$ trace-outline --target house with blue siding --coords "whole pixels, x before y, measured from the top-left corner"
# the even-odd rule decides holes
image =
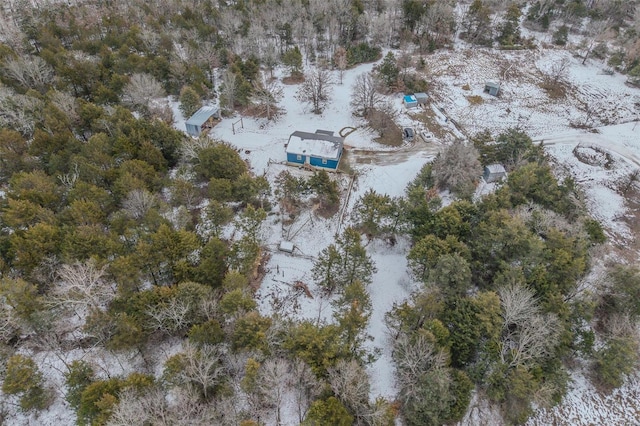
[[[333,171],[337,170],[343,150],[344,140],[342,137],[336,136],[331,131],[319,130],[314,133],[296,131],[291,134],[286,147],[287,163],[291,165],[303,166],[307,165],[315,168],[329,171]]]

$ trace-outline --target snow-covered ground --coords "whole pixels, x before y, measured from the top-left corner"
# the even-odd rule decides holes
[[[590,212],[601,221],[613,239],[623,242],[634,237],[634,232],[622,219],[626,210],[624,199],[618,190],[618,182],[640,165],[640,127],[631,121],[637,118],[637,90],[625,86],[623,77],[601,74],[602,64],[588,62],[584,65],[564,51],[499,52],[477,49],[472,52],[463,50],[437,53],[426,58],[433,98],[438,102],[433,110],[438,124],[449,127],[451,134],[462,136],[445,118],[439,108],[443,108],[447,116],[456,120],[468,135],[487,128],[496,133],[510,127],[519,126],[544,144],[558,166],[573,177],[583,189]],[[357,199],[369,189],[399,197],[424,164],[432,159],[445,143],[435,138],[428,143],[420,140],[394,148],[378,145],[369,130],[361,128],[361,120],[352,116],[349,105],[351,87],[357,75],[371,70],[373,65],[367,64],[345,71],[342,84],[334,84],[330,104],[322,115],[314,115],[295,98],[298,85],[284,85],[283,116],[274,123],[243,116],[243,127],[238,129],[239,116],[223,119],[211,132],[212,137],[231,143],[250,164],[255,175],[264,175],[272,182],[283,169],[302,176],[310,173],[283,165],[286,159],[284,145],[292,132],[325,129],[337,132],[344,127],[358,127],[345,141],[355,177],[336,175],[344,196],[340,211],[329,219],[322,219],[309,212],[302,212],[292,224],[285,225],[277,204],[267,218],[262,235],[271,254],[266,275],[257,294],[259,309],[266,314],[275,312],[300,318],[332,320],[330,302],[320,297],[314,286],[310,272],[315,258],[351,221],[351,212]],[[370,350],[379,350],[377,360],[369,366],[372,396],[394,396],[393,369],[384,317],[393,304],[406,298],[415,287],[407,271],[406,260],[410,242],[401,238],[393,247],[381,241],[367,243],[367,250],[375,262],[377,271],[369,288],[373,309],[368,332],[373,338],[369,345]],[[599,396],[578,371],[567,396],[558,407],[537,413],[529,422],[533,425],[560,424],[638,424],[638,377],[630,377],[624,387],[609,396]],[[566,98],[551,101],[539,86],[539,69],[545,70],[565,57],[570,61],[567,78],[570,83]],[[110,375],[127,374],[136,369],[141,359],[75,352],[64,354],[64,361],[88,357]],[[72,424],[75,416],[61,397],[51,408],[36,418],[13,413],[8,424]],[[62,396],[62,360],[47,351],[35,355],[45,375],[56,389],[57,396]],[[465,424],[496,424],[496,414],[475,401]],[[600,148],[611,155],[613,164],[581,162],[573,153],[577,145],[588,155],[603,155],[592,148]],[[399,95],[389,98],[399,110],[399,125],[425,129],[424,124],[403,109]],[[487,80],[501,80],[503,93],[498,99],[481,92]],[[160,350],[154,365],[162,366],[162,361],[180,348],[174,344]],[[278,251],[278,244],[284,240],[294,242],[296,249],[293,255]],[[175,126],[184,131],[184,119],[173,101]],[[597,128],[597,133],[574,129],[570,125],[583,122]],[[297,280],[308,286],[311,298],[292,287]],[[471,95],[482,96],[483,103],[472,106],[466,97]],[[292,406],[284,418],[297,425]]]
[[[309,212],[301,214],[292,225],[283,226],[280,216],[269,216],[264,234],[267,247],[273,250],[267,267],[268,271],[257,294],[261,311],[267,315],[275,309],[282,314],[294,315],[299,318],[331,320],[332,314],[329,301],[320,297],[313,284],[311,274],[314,256],[334,241],[337,233],[351,222],[349,213],[358,198],[371,188],[382,194],[401,197],[408,183],[415,177],[423,165],[433,157],[433,148],[420,141],[415,141],[422,146],[397,148],[399,161],[373,161],[377,164],[360,164],[354,161],[350,164],[356,175],[346,206],[340,206],[344,211],[327,220],[319,218]],[[361,120],[352,116],[350,106],[351,86],[358,75],[371,70],[373,64],[366,64],[344,72],[343,83],[334,85],[330,105],[321,115],[313,115],[294,97],[298,86],[285,86],[282,106],[286,112],[277,122],[267,124],[261,119],[243,118],[244,127],[233,133],[231,124],[238,121],[237,117],[225,119],[212,130],[211,136],[232,143],[250,163],[254,174],[265,174],[271,181],[282,170],[309,175],[311,173],[279,164],[286,160],[284,145],[292,132],[296,130],[314,132],[317,128],[336,132],[345,127],[358,127],[344,140],[348,151],[382,152],[381,158],[394,159],[394,149],[376,143],[370,130],[361,127]],[[377,267],[377,271],[369,288],[373,309],[368,333],[374,338],[368,348],[379,353],[379,357],[369,368],[373,396],[393,397],[394,393],[392,364],[384,318],[394,302],[403,300],[409,295],[413,286],[406,267],[406,257],[409,247],[409,241],[401,240],[393,248],[380,241],[372,241],[367,248]],[[297,280],[309,286],[314,299],[303,296],[294,299],[295,292],[292,286]],[[404,124],[420,127],[406,114],[399,96],[390,98],[400,112]],[[293,256],[276,249],[281,240],[294,242],[296,249]],[[345,196],[349,187],[350,177],[342,176],[338,178]]]
[[[602,74],[602,64],[588,62],[584,65],[564,51],[551,50],[534,52],[443,52],[429,58],[438,107],[461,124],[468,135],[487,128],[497,133],[510,127],[520,127],[546,146],[555,163],[567,173],[571,174],[584,191],[589,211],[604,224],[609,235],[619,242],[634,237],[622,218],[625,212],[625,201],[618,189],[619,181],[640,165],[640,127],[635,128],[637,91],[626,86],[623,77]],[[351,166],[357,175],[345,209],[344,220],[340,224],[341,213],[327,220],[303,213],[291,226],[283,226],[277,216],[269,216],[266,232],[267,246],[273,249],[266,276],[258,293],[261,310],[267,314],[274,310],[301,318],[332,320],[330,303],[317,295],[310,274],[314,258],[349,222],[349,213],[358,197],[370,188],[394,196],[400,195],[419,170],[442,147],[442,141],[394,149],[381,146],[374,142],[370,131],[360,129],[347,137],[345,144],[355,153],[360,150],[369,150],[370,161],[352,162]],[[330,107],[320,116],[311,114],[293,97],[298,86],[284,86],[285,96],[282,105],[286,112],[275,124],[244,117],[244,128],[233,134],[231,124],[239,118],[226,119],[213,129],[212,136],[232,143],[251,164],[254,172],[271,178],[287,166],[279,164],[285,160],[284,144],[292,131],[338,130],[347,126],[357,127],[363,123],[351,115],[349,107],[350,87],[356,76],[371,69],[371,65],[364,65],[345,72],[343,85],[334,85]],[[394,248],[375,240],[367,248],[378,269],[369,288],[373,304],[373,313],[368,331],[373,337],[370,347],[379,349],[379,357],[369,368],[373,396],[394,396],[393,371],[384,316],[394,303],[405,299],[415,286],[407,272],[405,256],[409,248],[408,241],[400,241]],[[631,401],[637,392],[636,379],[630,378],[625,387],[608,397],[600,397],[579,372],[575,373],[570,392],[561,405],[548,412],[540,411],[531,420],[530,424],[592,424],[633,422],[635,408],[621,409],[609,407],[613,400]],[[564,58],[569,61],[566,98],[550,100],[539,86],[540,74]],[[613,164],[584,164],[572,152],[578,146],[587,151],[597,146],[610,154]],[[393,101],[400,112],[399,122],[402,126],[425,127],[402,108],[399,97],[393,97]],[[482,93],[484,82],[496,79],[503,82],[503,94],[498,99]],[[299,280],[309,287],[314,298],[296,296],[291,284]],[[277,245],[284,239],[293,241],[297,249],[294,255],[277,252]],[[483,104],[471,106],[467,100],[469,94],[483,97]],[[466,419],[469,425],[482,420],[479,410]],[[571,126],[582,124],[597,127],[597,131],[578,130]],[[339,180],[343,191],[348,189],[349,180],[343,177]],[[447,125],[444,116],[437,116],[440,125]],[[461,88],[466,84],[470,85],[471,91]],[[586,409],[590,414],[580,415]]]

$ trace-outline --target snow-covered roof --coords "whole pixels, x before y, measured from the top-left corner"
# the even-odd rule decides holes
[[[298,155],[309,155],[329,159],[338,159],[343,145],[343,138],[324,133],[312,133],[297,131],[291,134],[287,145],[286,152]]]
[[[489,172],[490,173],[494,174],[495,173],[506,173],[506,171],[502,164],[501,164],[495,163],[497,164],[491,164],[486,166],[486,168]]]
[[[428,95],[426,93],[422,92],[417,92],[419,93],[415,93],[414,96],[419,102],[421,101],[425,101],[428,99]]]
[[[279,249],[281,251],[292,253],[294,249],[294,243],[291,243],[293,242],[283,240],[283,241],[280,242]]]
[[[197,125],[195,126],[200,126],[208,120],[212,116],[216,115],[218,112],[218,108],[213,106],[203,106],[190,117],[186,122],[186,124]]]

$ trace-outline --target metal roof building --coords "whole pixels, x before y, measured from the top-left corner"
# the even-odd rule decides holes
[[[197,137],[204,129],[212,128],[212,118],[216,119],[220,117],[218,108],[211,106],[203,106],[187,120],[185,124],[187,132],[189,135]]]
[[[503,179],[506,175],[506,170],[502,164],[492,164],[485,166],[483,176],[485,182],[489,183],[499,181]]]

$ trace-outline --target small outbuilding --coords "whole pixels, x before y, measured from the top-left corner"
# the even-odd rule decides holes
[[[427,94],[423,92],[418,92],[420,93],[415,93],[414,96],[416,98],[418,105],[422,106],[427,105],[428,101],[428,96]]]
[[[295,247],[293,243],[289,241],[283,241],[285,240],[281,241],[279,246],[279,250],[288,253],[293,253]]]
[[[414,108],[418,106],[418,102],[415,95],[405,95],[403,99],[403,102],[406,108]]]
[[[203,106],[187,120],[185,124],[187,132],[190,136],[198,137],[203,132],[213,127],[216,120],[220,119],[219,109],[212,106]]]
[[[315,168],[329,171],[333,171],[337,170],[343,151],[344,141],[343,137],[335,136],[332,131],[320,130],[316,130],[315,133],[296,131],[291,134],[286,147],[287,163],[291,165],[296,165],[300,166],[307,165]]]
[[[492,82],[487,82],[484,88],[484,92],[487,93],[492,96],[498,96],[500,92],[500,83]]]
[[[506,171],[502,164],[491,164],[484,167],[483,179],[488,183],[496,182],[502,180],[506,175]]]

